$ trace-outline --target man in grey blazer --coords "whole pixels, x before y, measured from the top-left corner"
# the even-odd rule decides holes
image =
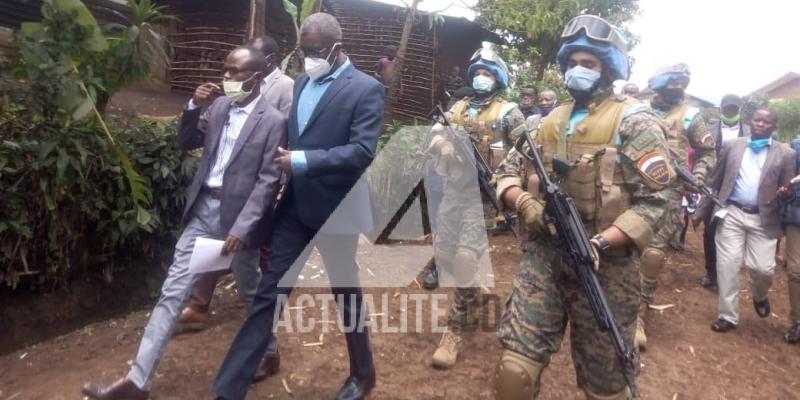
[[[212,100],[220,88],[217,84],[207,83],[200,86],[182,116],[178,137],[180,147],[187,150],[199,148],[204,149],[193,183],[188,190],[184,219],[187,224],[176,246],[174,259],[162,288],[160,298],[150,317],[134,362],[128,375],[109,386],[86,384],[82,389],[83,394],[92,399],[113,400],[147,399],[155,371],[175,326],[178,315],[196,277],[188,269],[196,238],[210,238],[224,240],[222,254],[235,254],[231,266],[238,285],[240,297],[249,304],[255,294],[260,275],[258,249],[265,241],[280,182],[281,172],[273,161],[286,136],[286,119],[260,92],[260,82],[266,74],[267,63],[263,53],[253,48],[241,47],[232,51],[225,60],[223,85],[225,95]],[[206,120],[201,123],[201,108],[209,103]]]
[[[266,36],[260,36],[248,41],[246,45],[262,51],[267,62],[266,75],[260,85],[260,91],[263,98],[273,107],[288,117],[292,103],[294,80],[283,74],[279,68],[280,58],[278,45],[272,37]],[[207,273],[202,275],[195,284],[190,296],[178,320],[178,331],[197,331],[205,329],[208,323],[209,308],[217,282],[223,276],[230,272],[222,270]]]
[[[780,203],[776,199],[776,191],[795,175],[795,151],[786,144],[773,139],[778,116],[770,109],[758,109],[750,120],[751,138],[741,137],[725,143],[719,156],[717,167],[711,177],[710,186],[719,192],[719,200],[727,206],[714,214],[720,219],[717,223],[715,238],[717,253],[717,275],[719,294],[719,316],[710,328],[717,332],[725,332],[735,328],[739,321],[738,297],[739,289],[738,271],[743,263],[747,268],[754,307],[758,315],[763,318],[771,315],[768,294],[774,274],[774,258],[777,242],[782,233],[782,212]],[[705,201],[695,218],[696,222],[702,220],[711,210],[710,201]]]
[[[278,67],[281,59],[277,42],[271,37],[264,35],[249,40],[246,45],[259,50],[264,54],[267,64],[265,72],[266,76],[261,80],[260,87],[261,96],[273,107],[287,117],[292,105],[294,80],[284,74]],[[217,283],[220,278],[231,272],[227,270],[221,270],[203,274],[194,285],[188,300],[178,320],[177,332],[201,331],[207,327],[209,318],[210,306]],[[260,367],[253,380],[257,382],[277,373],[280,367],[280,357],[276,338],[273,337]]]

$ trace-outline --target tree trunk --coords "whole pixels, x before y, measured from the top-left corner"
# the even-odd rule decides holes
[[[389,85],[389,91],[385,103],[384,122],[387,123],[391,121],[387,118],[391,116],[397,99],[402,89],[402,84],[405,56],[409,39],[412,31],[418,4],[420,0],[412,0],[412,4],[408,9],[406,15],[400,42],[394,62],[394,69],[395,71],[394,78]]]
[[[266,34],[265,24],[266,18],[266,0],[250,0],[250,10],[247,37],[249,39]]]

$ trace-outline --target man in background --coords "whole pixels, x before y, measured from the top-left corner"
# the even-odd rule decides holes
[[[519,102],[518,106],[523,115],[526,119],[534,115],[540,114],[541,112],[536,104],[537,100],[537,89],[532,86],[526,86],[521,89],[519,98]]]
[[[637,98],[637,97],[639,93],[639,87],[635,83],[629,82],[624,85],[622,89],[622,94],[623,94],[630,97]]]
[[[538,105],[543,119],[545,117],[557,106],[557,95],[555,91],[548,89],[540,93],[538,97]]]
[[[387,88],[391,87],[392,82],[395,76],[395,60],[397,51],[397,47],[393,45],[387,45],[384,50],[384,57],[381,57],[376,64],[375,70],[373,74],[373,77],[380,82]]]
[[[794,184],[781,189],[778,194],[788,201],[784,222],[786,231],[785,248],[790,308],[789,317],[791,326],[784,336],[784,340],[790,344],[800,343],[800,185],[794,182],[800,181],[800,175],[791,180]],[[796,153],[796,166],[800,168],[800,139],[793,139],[790,144]]]

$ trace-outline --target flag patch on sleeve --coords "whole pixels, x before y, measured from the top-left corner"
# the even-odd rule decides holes
[[[659,185],[666,185],[670,180],[670,170],[666,158],[659,152],[652,152],[643,156],[637,163],[637,167],[644,176],[653,182]]]

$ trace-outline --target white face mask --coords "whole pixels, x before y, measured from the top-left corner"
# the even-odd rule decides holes
[[[472,86],[475,91],[479,93],[489,93],[493,90],[495,85],[495,81],[491,78],[483,75],[478,75],[473,78]]]
[[[254,75],[244,81],[223,81],[223,88],[225,95],[229,98],[234,102],[239,102],[250,96],[254,89],[255,85],[248,91],[243,90],[244,83],[249,81],[258,74],[254,74]]]
[[[333,52],[337,48],[335,47],[342,44],[338,42],[331,47],[330,52],[326,58],[319,58],[305,57],[304,62],[304,67],[305,73],[309,76],[311,80],[316,80],[330,73],[332,66],[328,60]]]

